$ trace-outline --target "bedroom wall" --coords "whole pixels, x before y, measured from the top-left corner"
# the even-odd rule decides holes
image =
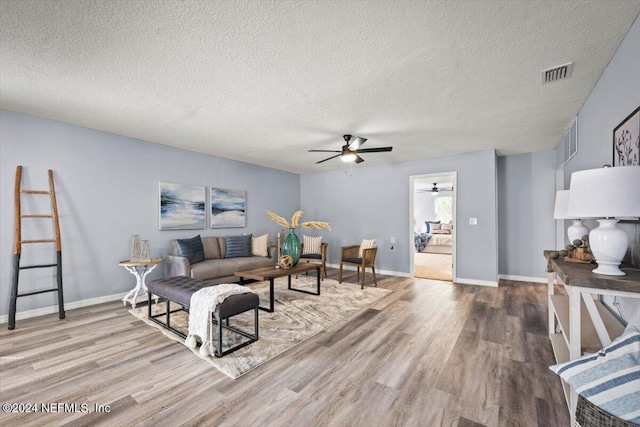
[[[578,115],[578,153],[564,167],[564,179],[565,189],[569,189],[571,173],[582,170],[598,168],[605,164],[613,164],[613,130],[617,125],[640,105],[640,18],[638,18],[631,28],[582,107]],[[626,259],[636,265],[640,265],[640,223],[619,224],[629,235],[629,249]],[[635,312],[640,309],[640,301],[631,299],[621,299],[621,307],[625,318],[629,318]],[[593,227],[598,224],[590,220],[586,225]],[[562,147],[558,147],[559,158],[561,158]]]
[[[23,188],[47,189],[47,169],[54,169],[61,226],[65,304],[123,293],[134,287],[134,277],[116,264],[129,257],[131,236],[135,233],[150,241],[151,253],[154,258],[167,253],[169,239],[190,237],[197,234],[216,235],[271,232],[271,240],[280,227],[268,220],[263,211],[270,209],[287,215],[298,209],[300,200],[300,180],[299,175],[179,149],[7,111],[0,112],[0,319],[8,313],[14,228],[13,190],[16,166],[23,165]],[[245,228],[158,231],[158,181],[207,185],[246,190],[247,218]],[[56,282],[50,270],[23,270],[20,283],[20,290],[46,289]],[[56,293],[49,293],[18,299],[18,312],[53,306],[56,302]],[[32,261],[55,262],[51,246],[31,245],[23,249],[23,266]],[[50,221],[24,225],[23,230],[36,236],[52,236]],[[35,199],[23,197],[23,212],[51,211],[47,204],[34,203]],[[161,277],[160,266],[149,278]]]
[[[508,278],[522,277],[524,281],[534,277],[542,281],[546,281],[546,262],[542,254],[544,250],[555,248],[555,221],[553,217],[555,198],[555,185],[556,155],[555,151],[541,152],[499,157],[498,162],[499,239],[499,274]]]
[[[436,221],[435,202],[435,197],[428,192],[426,193],[415,193],[414,198],[414,229],[416,233],[425,232],[425,221]]]
[[[379,247],[376,269],[408,275],[410,270],[410,251],[413,247],[413,229],[410,225],[409,204],[409,176],[457,171],[457,281],[470,283],[475,281],[487,284],[497,284],[497,231],[496,158],[494,149],[468,154],[369,167],[365,164],[353,167],[351,175],[342,170],[329,172],[301,175],[301,207],[305,212],[305,218],[313,218],[330,222],[332,230],[320,233],[329,244],[329,263],[338,265],[341,245],[358,244],[363,238],[376,239]],[[473,226],[468,223],[471,217],[477,218],[478,224]],[[392,251],[390,237],[395,237],[396,241]]]

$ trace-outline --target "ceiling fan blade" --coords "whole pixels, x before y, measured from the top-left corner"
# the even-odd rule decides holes
[[[356,159],[353,161],[356,163],[360,163],[364,162],[364,159],[363,159],[359,156],[356,153]]]
[[[377,148],[373,148],[359,149],[355,151],[358,153],[367,153],[386,152],[391,152],[393,147],[379,147]]]
[[[359,137],[355,136],[357,137],[352,137],[349,142],[349,149],[352,150],[356,150],[363,144],[368,140],[365,138]]]
[[[322,163],[328,160],[341,156],[341,152],[340,154],[338,154],[334,156],[329,157],[323,160],[316,162],[316,164]]]
[[[320,152],[337,153],[342,153],[342,151],[336,150],[310,150],[307,152]]]

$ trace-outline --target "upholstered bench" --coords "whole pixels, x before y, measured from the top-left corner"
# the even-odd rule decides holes
[[[259,297],[255,294],[249,292],[245,294],[233,295],[226,298],[222,303],[217,305],[212,315],[217,324],[217,345],[215,351],[215,357],[221,357],[246,346],[258,340],[258,313]],[[184,311],[188,312],[192,295],[197,291],[207,286],[215,286],[203,281],[184,276],[177,276],[153,281],[147,284],[149,299],[154,295],[166,300],[166,309],[164,313],[152,314],[152,304],[148,303],[148,319],[186,339],[185,334],[171,326],[170,315],[175,312]],[[254,310],[254,321],[255,329],[253,335],[229,325],[229,318],[251,310]],[[238,334],[249,339],[249,340],[223,351],[222,350],[222,332],[223,328]],[[179,304],[182,308],[171,310],[170,301]],[[163,316],[167,319],[164,323],[157,319]]]

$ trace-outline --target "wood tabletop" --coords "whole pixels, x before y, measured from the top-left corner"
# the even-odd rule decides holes
[[[320,264],[310,263],[299,263],[298,265],[287,269],[273,267],[271,266],[242,271],[236,271],[233,275],[240,277],[263,281],[272,278],[276,278],[300,273],[314,270],[319,268]]]
[[[133,262],[129,260],[121,261],[117,264],[120,266],[134,267],[143,266],[153,265],[158,264],[162,262],[162,259],[158,258],[154,258],[156,259],[151,259],[151,261],[147,261]]]
[[[640,268],[636,266],[628,264],[621,264],[620,269],[627,274],[624,276],[613,276],[596,274],[591,271],[596,268],[596,264],[567,263],[560,259],[550,259],[550,265],[552,269],[566,285],[590,288],[640,293]],[[545,251],[545,257],[548,257],[549,251]]]

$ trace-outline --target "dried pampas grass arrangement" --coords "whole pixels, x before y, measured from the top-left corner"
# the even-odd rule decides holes
[[[303,211],[299,210],[295,212],[291,218],[291,221],[289,222],[283,217],[267,209],[266,213],[270,220],[283,227],[288,228],[297,228],[300,224],[303,228],[316,229],[326,229],[331,230],[330,226],[328,222],[316,221],[309,221],[300,223],[301,216],[302,218]]]

